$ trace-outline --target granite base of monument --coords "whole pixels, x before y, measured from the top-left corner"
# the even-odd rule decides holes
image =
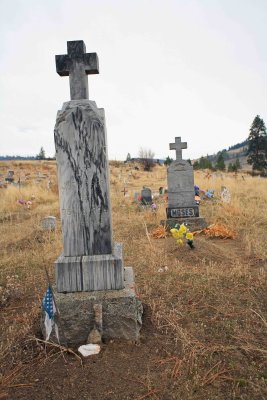
[[[88,336],[94,326],[94,304],[102,304],[102,339],[105,340],[115,338],[135,341],[139,339],[140,331],[142,323],[142,316],[143,310],[141,302],[136,296],[135,290],[133,269],[127,266],[124,270],[124,288],[120,290],[96,291],[92,292],[58,293],[55,289],[54,295],[60,314],[59,335],[63,338],[61,330],[63,328],[68,345],[77,345],[87,343]],[[50,340],[57,341],[53,330]],[[44,325],[42,321],[42,332],[45,333]]]
[[[122,249],[122,245],[119,243],[114,243],[113,254],[107,254],[87,256],[81,256],[67,257],[62,255],[56,260],[55,264],[57,288],[57,292],[70,292],[123,289],[124,285],[124,271]]]
[[[183,222],[191,232],[204,229],[208,226],[205,219],[201,217],[192,217],[190,218],[169,218],[165,220],[161,220],[161,225],[165,225],[167,229],[171,229],[181,225]]]

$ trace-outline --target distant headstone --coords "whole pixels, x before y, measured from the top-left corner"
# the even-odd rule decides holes
[[[205,222],[202,218],[199,218],[199,207],[195,201],[194,176],[193,167],[189,162],[182,159],[182,149],[187,149],[187,143],[181,141],[181,137],[175,137],[175,143],[170,143],[170,149],[176,151],[176,160],[173,161],[168,168],[167,172],[168,194],[168,208],[166,209],[167,217],[167,223],[169,226],[173,226],[177,223],[187,222],[191,229],[199,226],[202,227]]]
[[[54,231],[56,228],[56,217],[52,216],[49,216],[42,219],[41,223],[43,230],[47,230]]]
[[[142,204],[147,205],[151,205],[152,203],[152,193],[150,188],[144,187],[141,192],[141,200]]]
[[[221,200],[226,203],[229,203],[231,200],[231,194],[228,188],[224,186],[221,186]]]
[[[13,170],[9,170],[7,174],[7,178],[6,176],[5,181],[10,182],[10,183],[14,181],[14,172]]]

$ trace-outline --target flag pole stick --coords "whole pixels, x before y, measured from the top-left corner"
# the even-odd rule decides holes
[[[64,341],[64,345],[68,348],[68,344],[64,331],[62,324],[62,323],[59,311],[57,305],[56,301],[52,287],[52,286],[48,272],[48,271],[45,265],[45,270],[49,287],[51,288],[51,291],[53,299],[55,306],[56,311],[59,325],[61,333],[62,333],[63,341]],[[58,339],[59,340],[59,344],[60,344],[60,340]]]

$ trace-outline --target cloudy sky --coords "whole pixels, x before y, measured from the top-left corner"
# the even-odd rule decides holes
[[[174,152],[169,150],[169,145],[177,135],[188,143],[188,149],[183,152],[185,158],[194,158],[215,152],[246,139],[253,119],[258,114],[267,122],[267,0],[74,0],[0,0],[0,155],[36,155],[43,145],[47,155],[54,155],[53,132],[57,110],[61,108],[63,102],[69,100],[69,86],[68,77],[61,77],[56,73],[54,55],[67,53],[67,40],[84,40],[88,52],[98,52],[101,74],[89,76],[89,98],[96,101],[98,106],[105,108],[110,159],[125,159],[128,152],[133,157],[138,156],[140,148],[152,150],[157,158],[174,157]]]

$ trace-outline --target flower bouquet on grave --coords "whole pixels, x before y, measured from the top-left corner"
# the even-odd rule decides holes
[[[182,246],[186,242],[192,250],[194,248],[193,237],[193,233],[191,233],[187,227],[186,227],[183,222],[179,227],[172,228],[170,231],[172,235],[173,238],[175,238],[179,246]]]

